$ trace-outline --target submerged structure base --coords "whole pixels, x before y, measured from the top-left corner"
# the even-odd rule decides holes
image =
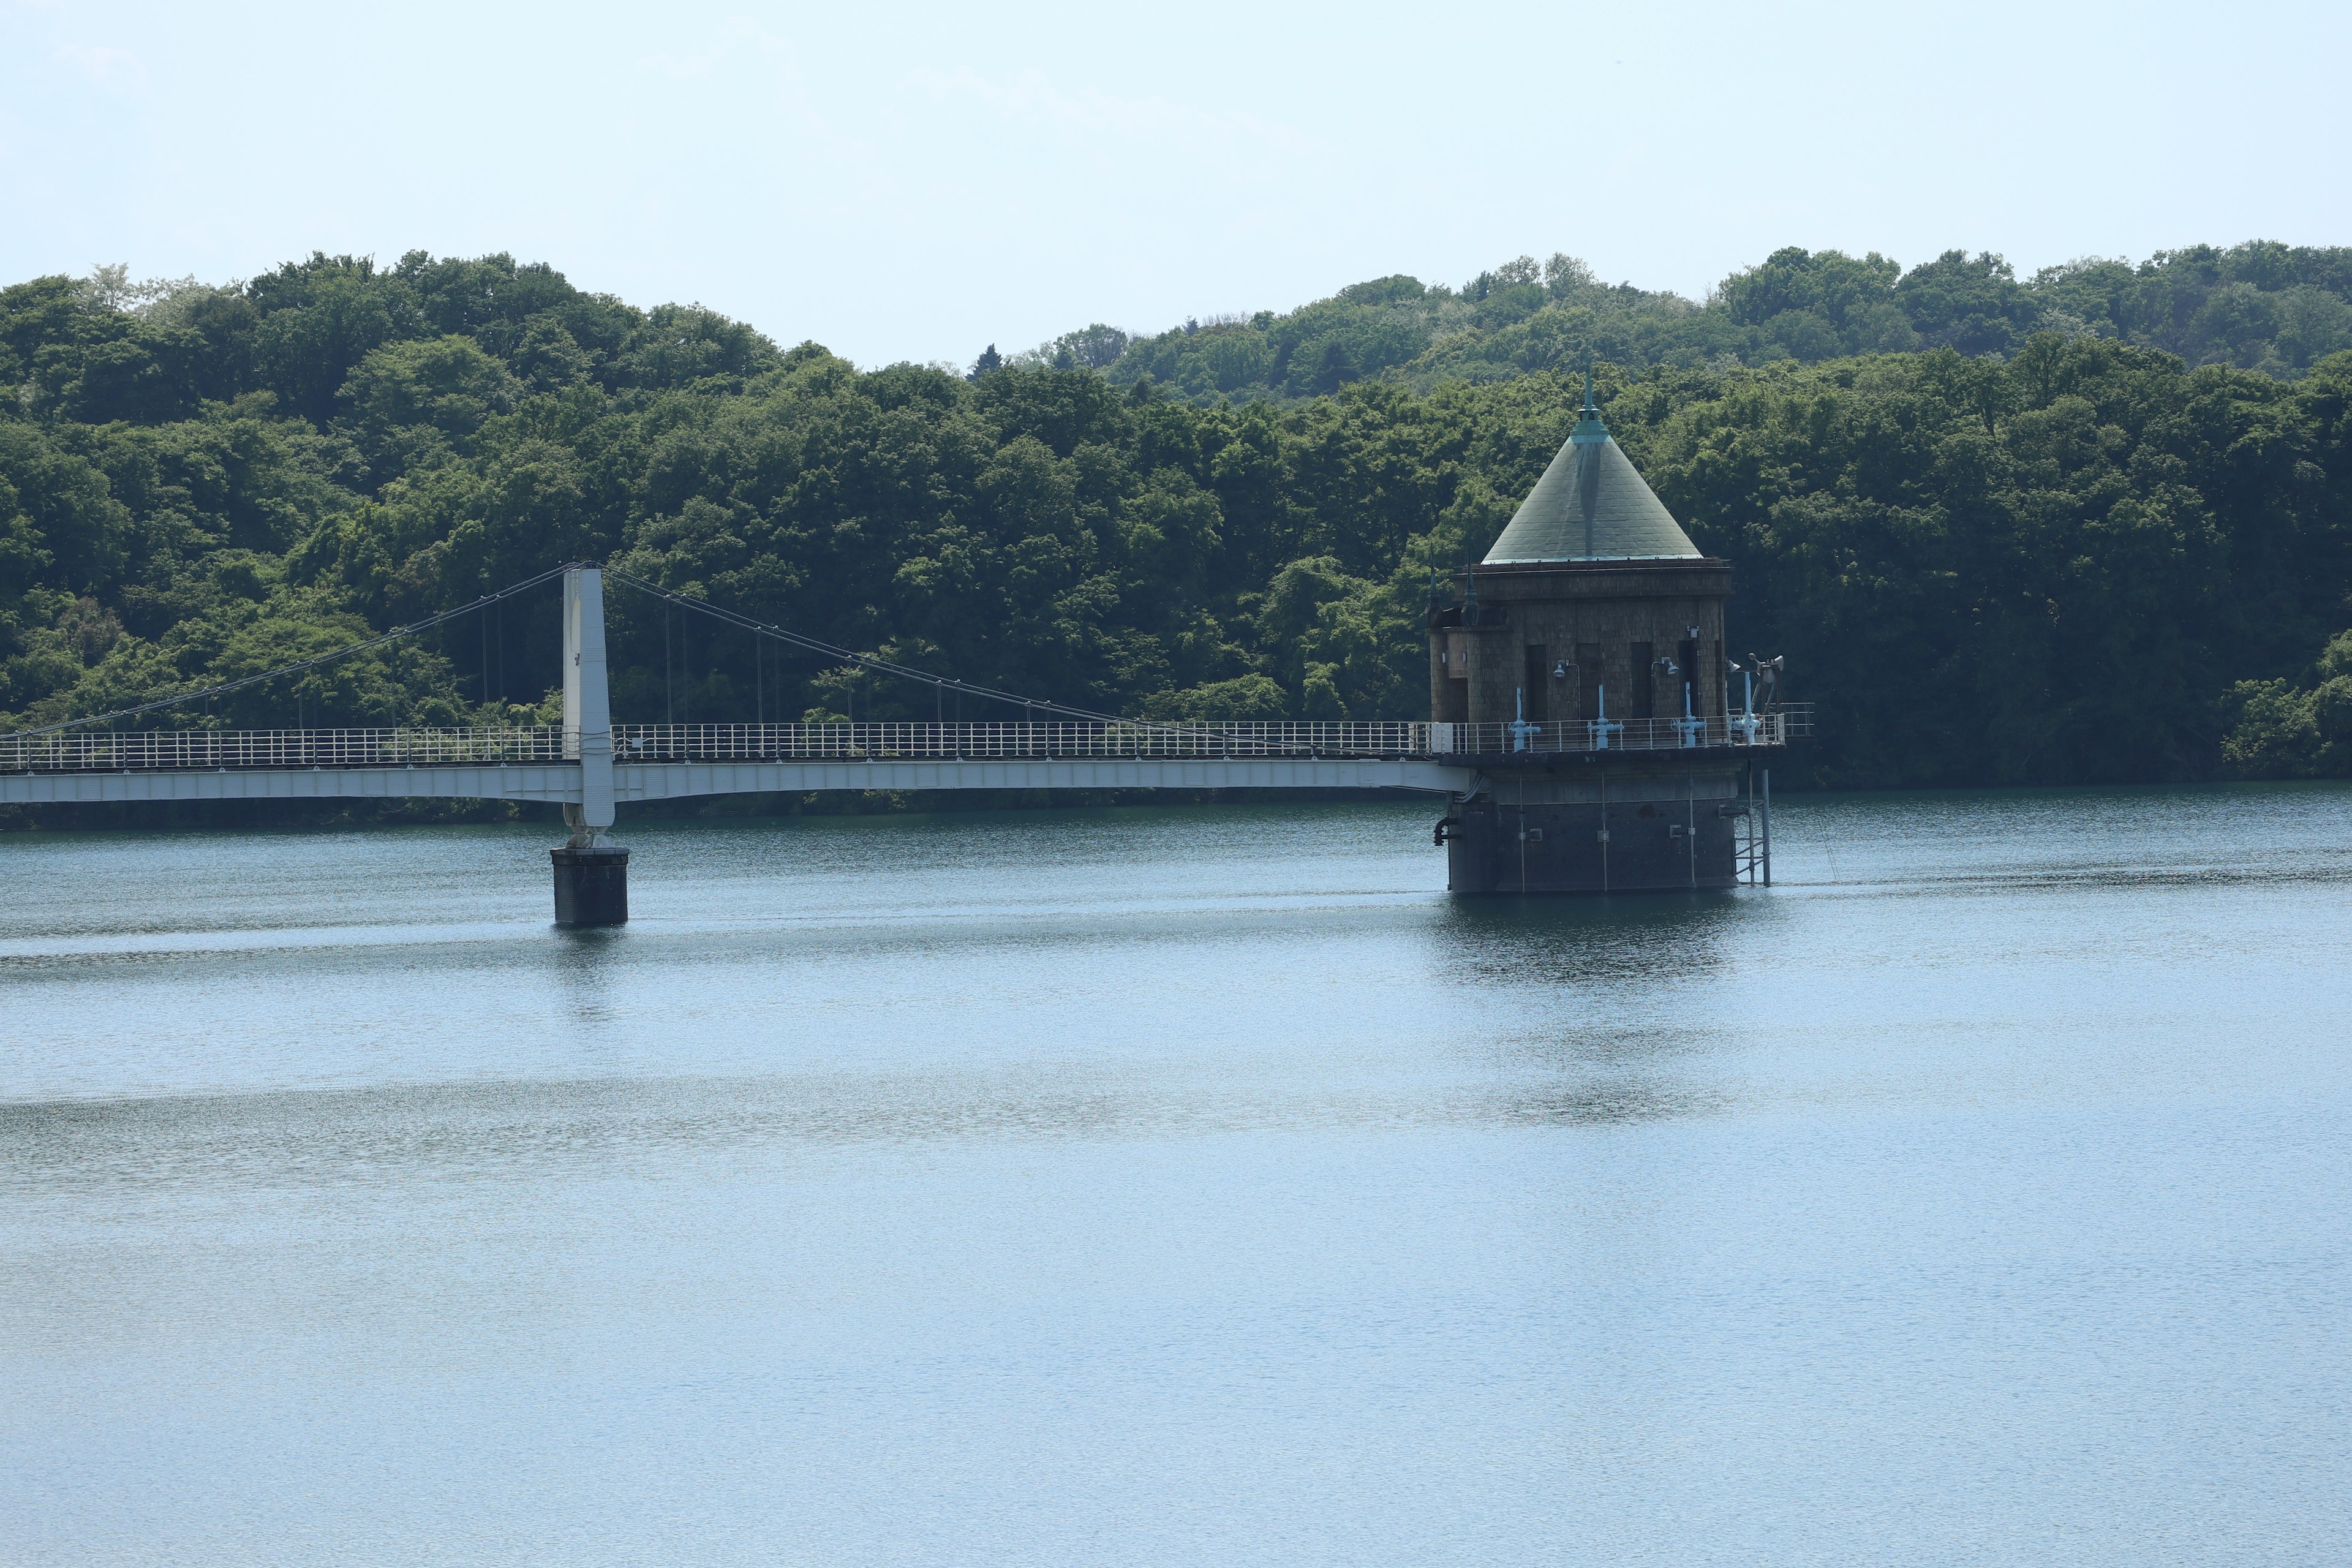
[[[606,927],[625,924],[628,919],[627,879],[628,849],[614,845],[578,847],[567,845],[551,849],[555,923],[563,927]]]
[[[1528,766],[1489,772],[1479,793],[1454,806],[1440,827],[1448,850],[1448,886],[1455,893],[1596,893],[1731,888],[1748,879],[1754,858],[1742,770],[1727,766],[1667,773],[1651,766],[1622,767],[1587,761],[1552,767]]]

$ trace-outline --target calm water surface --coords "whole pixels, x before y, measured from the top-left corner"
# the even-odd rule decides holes
[[[610,934],[550,930],[546,829],[0,838],[0,1561],[26,1563],[2321,1563],[2352,1560],[2352,790],[2315,788],[1786,800],[1774,890],[1553,903],[1449,901],[1426,805],[1206,808],[919,820],[625,826],[637,921]]]

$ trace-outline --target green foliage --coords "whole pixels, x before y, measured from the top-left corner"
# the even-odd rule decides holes
[[[2210,369],[2189,374],[2169,358],[2103,341],[2042,334],[2006,365],[1939,353],[1856,360],[1689,393],[1670,374],[1634,393],[1654,422],[1627,443],[1700,543],[1738,564],[1735,622],[1748,647],[1786,653],[1823,702],[1822,775],[1856,784],[2191,777],[2207,771],[2225,726],[2213,702],[2235,682],[2300,668],[2343,617],[2352,573],[2351,459],[2344,408],[2352,390],[2352,354],[2327,363],[2301,384]]]
[[[2352,630],[2333,637],[2315,664],[2315,685],[2304,689],[2284,679],[2242,681],[2233,687],[2222,706],[2234,721],[2222,744],[2222,755],[2235,772],[2252,778],[2284,778],[2352,775]]]
[[[2289,378],[2352,344],[2352,247],[2309,248],[2255,242],[2224,250],[2205,246],[2159,254],[2140,264],[2089,258],[2019,279],[2000,257],[1952,250],[1909,271],[1874,252],[1862,258],[1789,247],[1726,279],[1703,306],[1675,295],[1600,283],[1582,262],[1560,254],[1540,266],[1523,256],[1453,289],[1398,275],[1359,284],[1288,313],[1218,320],[1132,340],[1107,371],[1122,386],[1143,382],[1193,401],[1319,396],[1359,378],[1382,377],[1424,389],[1444,379],[1494,380],[1542,372],[1577,372],[1591,363],[1725,368],[1948,346],[1969,356],[2013,354],[2037,331],[2096,336],[2167,350],[2196,363],[2223,363]],[[1036,363],[1094,363],[1062,351],[1060,339],[1029,357]]]
[[[244,671],[246,652],[272,654],[257,668],[350,639],[390,616],[438,607],[505,582],[518,559],[584,547],[583,454],[572,443],[614,406],[632,407],[691,388],[735,389],[782,356],[750,330],[701,309],[670,306],[646,312],[576,290],[546,266],[518,266],[509,257],[436,260],[413,252],[388,273],[368,260],[313,255],[240,288],[128,283],[121,268],[102,268],[91,279],[38,279],[0,291],[0,708],[22,721],[56,718],[194,686]],[[452,647],[404,656],[394,674],[367,675],[362,662],[284,694],[322,722],[450,722],[451,715],[486,710],[480,659],[453,660]],[[530,405],[535,423],[499,430],[493,458],[476,464],[488,430]],[[513,662],[527,665],[545,630],[517,629]],[[230,721],[217,712],[178,715],[179,721]],[[458,662],[478,669],[462,697]]]
[[[1426,712],[1426,587],[1485,550],[1568,434],[1588,357],[1613,429],[1697,541],[1736,566],[1735,650],[1787,654],[1792,691],[1822,703],[1815,782],[1884,785],[2344,772],[2352,736],[2352,353],[2324,356],[2347,281],[2331,253],[2247,247],[2014,278],[1997,258],[1950,253],[1906,274],[1885,258],[1787,250],[1732,279],[1705,306],[1599,281],[1570,258],[1508,263],[1456,289],[1384,277],[1306,308],[1132,341],[1099,325],[965,374],[908,363],[864,373],[812,343],[788,350],[698,308],[635,310],[510,259],[311,258],[236,289],[45,278],[1,291],[0,716],[16,724],[90,711],[286,663],[573,560],[599,561],[817,637],[1003,689],[1159,719],[1403,718]],[[1006,717],[771,649],[616,589],[610,596],[616,711],[622,718]],[[543,602],[170,721],[426,723],[545,713],[557,631]],[[2155,344],[2168,331],[2221,357],[2195,369]]]

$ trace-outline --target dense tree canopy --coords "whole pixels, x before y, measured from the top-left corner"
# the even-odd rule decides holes
[[[1193,398],[1311,397],[1359,378],[1385,378],[1424,388],[1447,379],[1493,380],[1606,361],[1620,365],[1732,368],[1948,346],[1969,356],[2013,353],[2039,331],[2162,348],[2195,364],[2222,363],[2291,378],[2352,343],[2352,247],[2305,248],[2265,242],[2164,252],[2140,264],[2090,258],[2020,279],[1999,256],[1950,251],[1907,272],[1886,258],[1788,248],[1727,279],[1706,302],[1599,282],[1580,261],[1558,254],[1543,266],[1524,256],[1455,289],[1398,276],[1363,283],[1286,314],[1198,322],[1135,341],[1101,325],[1052,342],[1027,357],[1032,363],[1107,364],[1113,380],[1127,385],[1148,376],[1168,393]]]
[[[2100,781],[2346,770],[2352,753],[2352,353],[2324,356],[2337,254],[2248,246],[2012,279],[1996,259],[1953,254],[1906,273],[1884,259],[1786,251],[1728,281],[1706,307],[1597,284],[1575,263],[1511,264],[1454,291],[1384,278],[1289,314],[1137,340],[1098,326],[970,375],[908,363],[870,372],[688,306],[641,311],[511,259],[313,258],[236,289],[44,278],[1,291],[0,721],[14,728],[278,666],[575,559],[600,561],[829,640],[1034,695],[1158,717],[1418,717],[1426,710],[1423,615],[1431,577],[1482,552],[1568,432],[1586,353],[1612,428],[1699,543],[1736,563],[1735,645],[1788,656],[1795,691],[1822,704],[1822,739],[1798,764],[1825,784]],[[552,607],[542,598],[171,720],[188,723],[456,722],[544,715],[556,670]],[[615,592],[615,711],[622,719],[932,715],[939,699],[791,658]]]

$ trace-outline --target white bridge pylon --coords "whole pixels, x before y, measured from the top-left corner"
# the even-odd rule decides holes
[[[261,799],[443,798],[536,801],[562,805],[573,848],[604,847],[619,805],[719,795],[845,791],[1191,789],[1378,789],[1467,795],[1478,780],[1475,765],[1395,752],[1424,749],[1430,725],[1279,725],[1202,728],[1047,724],[616,727],[611,722],[601,571],[577,567],[563,574],[563,706],[560,731],[337,731],[93,732],[0,741],[0,805]],[[1417,731],[1422,743],[1409,747],[1382,737],[1368,746],[1347,731]],[[1288,740],[1232,740],[1242,730],[1295,731]],[[731,740],[702,746],[702,731]]]
[[[614,821],[615,801],[601,571],[579,567],[564,574],[562,611],[564,684],[562,718],[564,754],[578,763],[578,799],[566,801],[562,810],[575,847],[604,844]]]

